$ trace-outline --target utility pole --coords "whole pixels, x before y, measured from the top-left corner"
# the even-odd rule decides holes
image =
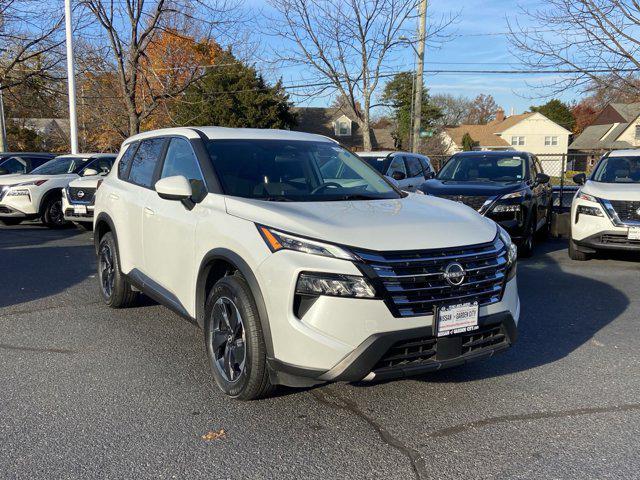
[[[76,114],[76,94],[74,68],[73,46],[72,29],[72,17],[71,0],[65,0],[65,16],[66,38],[67,69],[68,83],[69,112],[70,130],[70,137],[71,153],[74,154],[78,153],[77,119]]]
[[[417,54],[415,84],[413,104],[413,119],[412,152],[417,153],[420,145],[421,138],[420,134],[421,130],[421,119],[422,109],[423,87],[424,53],[425,53],[426,33],[427,0],[421,0],[419,8],[418,37],[416,56]]]
[[[0,85],[0,152],[6,152],[8,147],[7,144],[6,128],[5,121],[5,117],[3,99],[3,94],[2,85]]]

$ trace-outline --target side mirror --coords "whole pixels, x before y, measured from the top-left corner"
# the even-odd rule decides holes
[[[578,173],[572,177],[573,181],[578,185],[584,185],[586,182],[586,174],[584,173]]]
[[[181,201],[190,199],[193,194],[191,186],[188,180],[183,176],[171,176],[159,180],[155,185],[155,190],[160,197],[167,200]]]
[[[536,183],[541,184],[546,184],[550,182],[550,176],[546,174],[542,173],[538,173],[536,176]]]
[[[425,178],[425,180],[429,180],[435,178],[435,172],[431,171],[427,171],[429,172],[425,172],[424,176]]]
[[[98,175],[98,171],[94,169],[90,168],[86,168],[83,172],[82,176],[94,176]]]
[[[392,174],[392,178],[398,181],[406,179],[406,174],[402,172],[398,171],[394,171]]]

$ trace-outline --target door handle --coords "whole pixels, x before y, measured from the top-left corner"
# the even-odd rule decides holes
[[[149,216],[153,216],[155,213],[154,211],[146,207],[145,206],[144,211],[145,215]]]

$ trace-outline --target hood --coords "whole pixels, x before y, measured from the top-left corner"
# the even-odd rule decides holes
[[[71,178],[78,176],[74,174],[58,175],[38,175],[20,174],[14,175],[0,176],[0,186],[9,185],[15,185],[20,183],[24,183],[31,182],[38,180],[53,180]]]
[[[595,182],[590,180],[580,189],[585,193],[601,198],[611,200],[619,200],[640,201],[640,183],[633,184],[629,183],[625,184],[621,183],[611,183]]]
[[[525,185],[520,182],[511,183],[483,182],[469,182],[443,181],[436,179],[429,179],[419,188],[424,192],[430,195],[455,195],[478,196],[497,196],[502,195],[523,189]]]
[[[236,197],[225,197],[226,207],[229,214],[260,224],[303,236],[348,246],[379,251],[428,249],[462,246],[488,242],[495,238],[497,231],[496,224],[468,207],[457,203],[417,194],[409,194],[406,198],[391,200],[317,202],[272,202]]]
[[[98,182],[105,179],[105,175],[95,175],[93,176],[88,176],[82,177],[71,182],[69,184],[70,187],[81,188],[97,188]]]

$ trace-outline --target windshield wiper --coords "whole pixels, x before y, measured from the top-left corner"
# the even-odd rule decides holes
[[[376,200],[383,199],[380,197],[361,194],[347,194],[340,197],[339,200]]]

